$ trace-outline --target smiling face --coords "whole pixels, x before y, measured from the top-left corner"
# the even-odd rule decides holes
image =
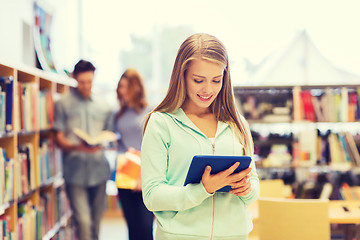
[[[196,59],[191,61],[185,77],[187,98],[186,99],[183,107],[185,111],[196,113],[204,113],[209,112],[209,108],[219,93],[222,87],[223,76],[224,68],[220,65],[206,60],[200,59]]]

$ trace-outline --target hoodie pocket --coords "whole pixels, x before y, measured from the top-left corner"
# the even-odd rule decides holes
[[[171,219],[169,227],[170,227],[169,231],[177,234],[181,234],[197,236],[207,236],[210,234],[211,222],[211,201],[206,200],[202,204],[196,207],[182,211],[178,211]]]

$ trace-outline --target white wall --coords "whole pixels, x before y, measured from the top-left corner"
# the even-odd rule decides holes
[[[24,25],[28,24],[31,28],[33,25],[33,7],[34,1],[30,0],[0,0],[0,60],[14,65],[23,64],[35,66],[35,62],[34,57],[27,55],[33,53],[29,47],[33,44],[31,32],[24,30]],[[53,56],[59,66],[60,67],[72,70],[73,64],[78,60],[79,56],[78,29],[78,21],[77,17],[78,7],[78,1],[68,0],[57,1],[55,0],[44,0],[39,2],[53,11],[52,33],[52,46]]]

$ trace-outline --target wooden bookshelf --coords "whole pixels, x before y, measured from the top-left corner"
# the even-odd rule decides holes
[[[6,182],[0,181],[1,187],[5,192],[0,194],[0,228],[5,224],[11,239],[17,239],[25,234],[34,239],[50,239],[65,227],[70,220],[71,212],[66,198],[62,176],[61,161],[59,151],[56,147],[54,141],[53,123],[54,99],[65,93],[72,87],[76,87],[76,81],[71,78],[51,73],[46,73],[40,70],[26,66],[16,66],[0,63],[0,83],[2,87],[1,91],[3,95],[11,96],[10,103],[0,101],[0,104],[5,104],[5,116],[1,115],[1,119],[10,116],[11,122],[3,129],[0,123],[0,148],[2,156],[0,160],[0,176],[5,178]],[[12,81],[12,91],[7,92],[5,82],[1,83],[1,77],[10,77]]]
[[[253,86],[235,87],[234,91],[238,104],[239,109],[248,121],[252,130],[258,138],[254,141],[257,146],[286,145],[291,155],[291,162],[287,162],[283,165],[304,166],[312,166],[328,164],[336,169],[349,169],[352,167],[360,167],[360,160],[356,144],[359,144],[358,139],[352,139],[354,135],[360,136],[360,85],[341,85],[311,86],[307,85],[305,86]],[[324,145],[330,145],[331,151],[325,156],[320,156],[318,151],[327,151],[327,150],[309,146],[310,145],[315,146],[321,136]],[[275,164],[276,168],[283,164]],[[340,167],[341,163],[346,167]],[[297,147],[294,143],[299,143]],[[339,141],[341,145],[339,149]],[[263,153],[263,157],[267,153]]]
[[[233,88],[238,107],[240,111],[248,121],[254,138],[256,164],[260,178],[264,179],[279,178],[287,179],[287,184],[292,185],[295,194],[304,183],[304,189],[316,183],[318,175],[322,175],[331,180],[333,187],[332,199],[342,199],[337,192],[341,189],[341,183],[340,176],[351,175],[360,175],[360,157],[359,153],[360,137],[360,85],[308,85],[304,86],[237,86]],[[351,183],[355,186],[360,186],[360,181],[358,180]]]

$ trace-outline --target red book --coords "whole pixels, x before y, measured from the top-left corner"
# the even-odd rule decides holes
[[[39,106],[38,95],[39,97],[38,89],[36,84],[32,84],[31,86],[31,90],[32,106],[31,105],[32,111],[32,122],[33,130],[39,130]]]
[[[357,105],[358,107],[357,100],[357,94],[355,93],[350,93],[349,96],[349,116],[348,121],[351,122],[355,121],[357,118],[357,110],[358,112]]]
[[[29,189],[28,188],[29,185],[28,180],[28,176],[27,161],[27,157],[25,153],[19,153],[20,155],[21,174],[21,182],[22,192],[20,193],[24,194],[28,193]]]
[[[46,95],[47,108],[48,118],[49,127],[51,128],[53,126],[54,118],[54,105],[53,98],[51,92],[47,92]]]
[[[309,90],[304,90],[300,93],[304,108],[304,113],[305,119],[310,121],[315,122],[316,120],[315,110],[312,101],[312,96]]]

